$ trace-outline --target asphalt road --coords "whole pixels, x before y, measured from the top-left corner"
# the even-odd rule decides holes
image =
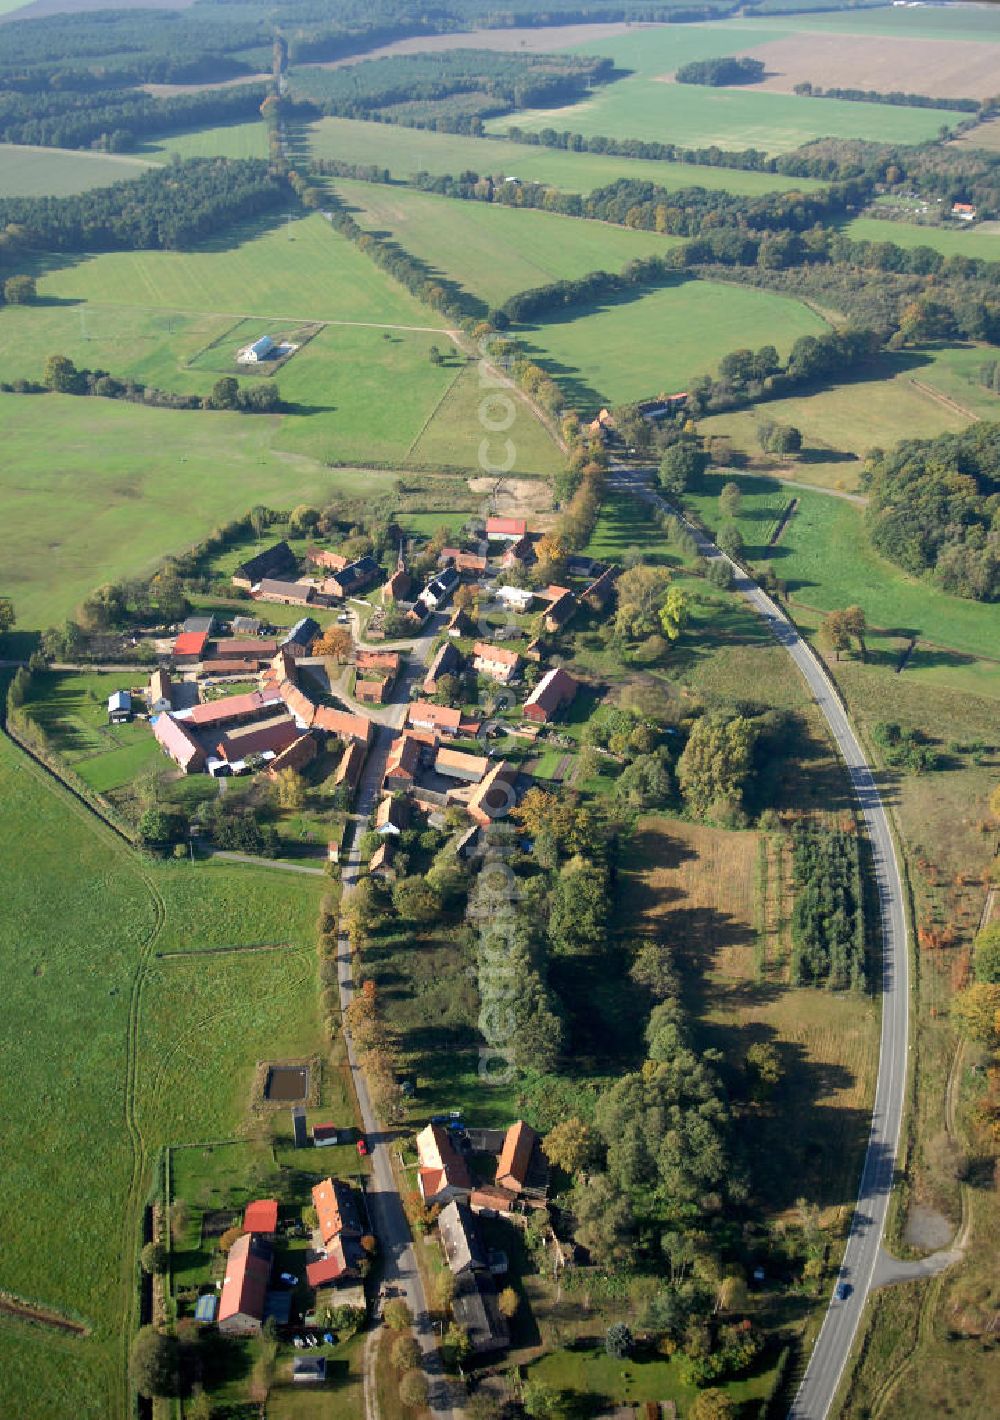
[[[453,1420],[457,1413],[451,1386],[443,1370],[409,1226],[392,1170],[390,1154],[392,1135],[377,1118],[349,1031],[345,1030],[348,1061],[356,1091],[372,1167],[366,1195],[371,1220],[380,1245],[386,1283],[402,1291],[414,1317],[414,1330],[423,1354],[423,1363],[430,1387],[429,1409],[435,1420]],[[389,728],[379,726],[359,783],[349,843],[342,871],[343,899],[347,898],[358,881],[361,860],[359,846],[379,795],[393,733]],[[347,934],[341,931],[338,938],[338,979],[341,1007],[344,1012],[354,993],[351,951]],[[378,1413],[374,1395],[374,1375],[365,1374],[366,1413]],[[366,1359],[374,1354],[366,1349]]]
[[[847,767],[867,831],[880,907],[883,945],[880,1060],[871,1128],[856,1204],[844,1256],[821,1329],[789,1415],[789,1420],[825,1420],[846,1367],[876,1269],[889,1205],[907,1088],[908,1044],[909,960],[904,892],[888,818],[866,758],[827,672],[782,609],[710,541],[698,528],[682,519],[697,541],[702,557],[727,561],[734,574],[734,588],[749,602],[797,665],[829,727]],[[679,516],[679,512],[628,470],[615,469],[612,484]],[[846,1297],[837,1296],[841,1287],[848,1289]]]

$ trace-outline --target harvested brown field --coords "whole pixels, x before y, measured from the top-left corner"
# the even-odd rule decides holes
[[[956,146],[966,148],[974,148],[992,152],[1000,152],[1000,118],[996,118],[978,125],[967,133],[953,140],[949,146]],[[978,230],[982,231],[988,226],[996,224],[980,224]]]
[[[600,23],[495,29],[476,29],[454,33],[414,36],[336,60],[299,64],[298,69],[336,69],[383,57],[422,53],[432,53],[466,49],[477,49],[501,52],[546,53],[591,41],[607,39],[639,29],[663,27],[655,24],[632,24],[625,22]]]
[[[489,503],[489,515],[521,517],[526,518],[533,529],[545,527],[546,515],[552,514],[552,501],[551,486],[547,480],[510,478],[477,477],[468,479],[468,486],[471,492],[481,499],[484,506]]]
[[[630,915],[623,929],[634,938],[652,935],[673,945],[686,1003],[696,1020],[698,1045],[719,1048],[733,1071],[741,1071],[749,1045],[767,1040],[777,1049],[785,1075],[769,1105],[755,1112],[745,1142],[761,1207],[771,1215],[784,1214],[801,1196],[834,1213],[852,1207],[868,1127],[878,1061],[879,1003],[865,996],[784,985],[784,951],[760,959],[759,936],[783,945],[791,906],[787,847],[777,852],[778,835],[768,845],[766,874],[761,867],[760,833],[731,832],[658,816],[641,820],[621,897]]]
[[[151,83],[140,86],[143,91],[156,98],[168,98],[181,95],[258,83],[267,82],[272,77],[267,73],[257,73],[224,80],[211,82],[183,84]]]
[[[1000,46],[981,42],[894,38],[879,42],[867,37],[810,34],[800,34],[737,52],[765,63],[767,77],[752,90],[791,94],[796,84],[807,82],[823,88],[836,87],[915,93],[936,98],[986,98],[996,93],[1000,68]]]

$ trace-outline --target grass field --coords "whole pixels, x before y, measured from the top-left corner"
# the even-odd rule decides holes
[[[734,450],[752,456],[755,466],[774,465],[774,458],[757,453],[756,427],[764,419],[796,425],[804,435],[804,454],[783,462],[778,474],[798,481],[850,491],[857,488],[864,454],[873,446],[890,447],[902,438],[927,438],[964,428],[972,418],[1000,418],[1000,401],[977,383],[976,372],[989,353],[985,348],[968,346],[936,348],[896,355],[887,354],[866,370],[866,377],[853,382],[821,388],[812,393],[775,400],[751,409],[710,416],[699,423],[703,434],[730,436]]]
[[[586,193],[622,178],[655,182],[670,190],[693,186],[752,195],[790,189],[812,190],[822,185],[814,180],[789,179],[780,175],[675,163],[646,161],[506,143],[502,141],[326,116],[293,136],[293,152],[301,146],[317,158],[334,158],[360,164],[370,163],[388,167],[393,177],[405,180],[421,170],[436,174],[456,174],[469,169],[481,174],[515,175],[521,179],[546,183],[566,192]]]
[[[77,400],[67,396],[26,397],[0,396],[0,422],[7,452],[0,474],[0,508],[9,529],[4,568],[4,592],[14,597],[20,629],[39,629],[64,619],[96,584],[151,569],[165,554],[189,546],[219,522],[241,514],[255,502],[288,507],[341,492],[356,493],[390,481],[387,474],[331,471],[313,461],[274,453],[270,447],[277,417],[244,418],[238,415],[175,412],[104,400]]]
[[[348,201],[362,227],[388,234],[410,253],[488,304],[498,304],[512,294],[556,280],[577,278],[597,269],[619,271],[632,258],[664,252],[679,239],[531,210],[519,210],[473,202],[461,202],[416,191],[338,180],[335,189]]]
[[[0,197],[66,196],[94,188],[105,187],[127,178],[136,177],[148,170],[148,163],[132,157],[21,145],[0,144]]]
[[[742,502],[737,522],[744,537],[748,559],[756,565],[769,565],[786,581],[793,601],[823,611],[852,604],[861,604],[872,626],[896,629],[899,636],[912,635],[973,657],[1000,645],[1000,607],[949,596],[929,584],[910,577],[873,551],[864,532],[862,509],[819,493],[799,492],[799,504],[777,547],[767,548],[765,540],[789,494],[775,479],[741,480]],[[690,500],[711,528],[719,525],[717,496],[726,476],[714,473],[706,478],[706,492]]]
[[[149,161],[165,162],[176,156],[183,159],[220,156],[234,158],[268,158],[267,129],[260,119],[246,122],[202,128],[171,135],[140,145],[136,151]]]
[[[440,328],[442,321],[383,273],[317,213],[286,224],[263,220],[188,252],[150,251],[104,254],[63,264],[56,257],[38,284],[42,298],[238,316],[255,315],[274,319],[319,320]]]
[[[0,741],[0,787],[5,805],[0,868],[5,906],[0,936],[8,1015],[22,1025],[8,1036],[1,1093],[7,1145],[0,1189],[3,1212],[19,1222],[6,1236],[0,1286],[86,1322],[91,1334],[74,1342],[14,1324],[0,1325],[0,1409],[28,1420],[52,1416],[111,1417],[121,1414],[123,1345],[133,1293],[137,1213],[149,1181],[149,1162],[158,1146],[236,1132],[244,1123],[250,1078],[257,1060],[273,1053],[308,1054],[319,1046],[311,924],[322,885],[296,880],[294,913],[280,913],[293,952],[152,962],[159,945],[185,940],[188,924],[202,940],[216,883],[224,901],[240,893],[244,907],[226,922],[230,945],[259,940],[260,923],[276,927],[281,886],[271,872],[218,868],[145,864],[57,790],[6,740]],[[205,1091],[200,1080],[205,1068],[216,1072],[216,1088]],[[34,1367],[12,1359],[24,1339]],[[59,1246],[52,1246],[53,1218],[58,1217]]]
[[[566,318],[531,328],[525,342],[534,356],[560,381],[574,404],[586,410],[601,402],[623,402],[684,389],[694,376],[714,370],[719,359],[738,344],[755,348],[769,342],[785,353],[799,336],[826,329],[819,317],[797,301],[756,290],[702,281],[688,281],[640,297],[567,314]]]
[[[1000,261],[1000,235],[980,232],[974,228],[964,230],[958,226],[942,227],[867,217],[856,218],[842,226],[843,233],[854,241],[889,242],[904,248],[927,246],[947,256],[960,255],[990,261]]]

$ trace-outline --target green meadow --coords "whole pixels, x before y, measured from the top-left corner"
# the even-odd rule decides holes
[[[0,469],[0,516],[5,526],[4,591],[14,598],[20,629],[40,629],[64,619],[97,584],[150,570],[167,554],[189,546],[220,522],[241,514],[256,502],[279,507],[389,486],[389,475],[329,470],[314,460],[276,452],[271,447],[280,417],[161,410],[123,402],[52,395],[29,397],[0,394],[0,421],[5,453]]]
[[[256,119],[247,122],[201,128],[163,137],[140,145],[136,151],[149,160],[155,162],[167,162],[175,156],[182,159],[220,156],[232,158],[268,158],[267,130],[262,120]]]
[[[0,144],[0,197],[65,196],[113,184],[127,178],[139,176],[148,169],[148,162],[127,156],[38,147],[27,145]]]
[[[732,439],[734,449],[753,456],[758,455],[756,428],[764,420],[794,424],[804,435],[804,453],[782,465],[784,475],[798,481],[847,490],[857,488],[863,456],[870,447],[889,447],[904,438],[929,438],[965,427],[973,418],[1000,418],[1000,400],[977,382],[976,372],[990,352],[986,348],[971,346],[943,347],[883,356],[854,381],[817,388],[807,393],[771,401],[751,409],[710,416],[699,423],[705,435],[726,435]]]
[[[262,870],[147,863],[111,835],[4,739],[0,741],[0,796],[5,805],[0,845],[0,881],[5,907],[0,924],[0,958],[10,1012],[19,1029],[8,1033],[0,1092],[6,1147],[0,1182],[0,1208],[18,1224],[5,1234],[2,1287],[84,1323],[89,1333],[78,1340],[8,1321],[0,1324],[0,1412],[29,1420],[71,1415],[82,1420],[124,1416],[123,1364],[136,1288],[134,1264],[139,1220],[157,1150],[163,1145],[232,1136],[244,1126],[255,1062],[272,1054],[302,1055],[320,1048],[312,932],[322,883],[296,878],[294,896],[279,875]],[[255,944],[280,929],[287,952],[157,960],[159,949],[211,944],[212,899],[242,904],[226,921],[227,945]],[[206,1071],[214,1087],[202,1088]]]
[[[256,315],[273,319],[318,320],[441,328],[441,320],[375,266],[318,213],[288,222],[258,221],[189,251],[146,251],[106,253],[65,263],[54,257],[39,281],[39,295],[51,300],[115,304],[211,314]]]
[[[872,626],[894,631],[899,636],[914,636],[973,658],[1000,646],[1000,607],[946,595],[928,582],[910,577],[874,551],[865,532],[863,510],[850,503],[818,493],[796,491],[799,505],[776,546],[768,547],[768,541],[791,494],[776,480],[764,477],[740,480],[742,499],[737,523],[745,541],[747,559],[756,566],[770,566],[786,583],[792,600],[821,612],[854,604],[860,604]],[[719,528],[718,494],[728,475],[711,473],[706,479],[704,491],[689,500],[710,528]],[[994,683],[1000,679],[993,667]]]
[[[315,157],[387,167],[395,179],[407,180],[419,171],[457,175],[465,169],[488,175],[514,175],[521,179],[545,183],[566,192],[586,193],[623,178],[654,182],[670,190],[694,186],[754,196],[791,188],[812,190],[822,185],[812,180],[790,179],[781,175],[676,163],[647,161],[508,143],[497,139],[471,137],[342,118],[323,117],[292,136],[294,141]]]
[[[769,342],[785,353],[799,336],[826,329],[819,317],[798,301],[758,290],[696,280],[664,288],[642,296],[568,314],[564,319],[531,328],[524,340],[531,354],[561,382],[573,403],[586,411],[600,403],[620,403],[684,389],[693,376],[713,371],[719,359],[736,346],[758,347]]]
[[[972,227],[964,230],[960,225],[936,226],[865,216],[854,219],[840,227],[844,234],[855,241],[889,242],[904,248],[927,246],[947,256],[958,255],[989,261],[1000,261],[1000,235],[991,232],[983,233]]]
[[[620,270],[633,258],[662,252],[679,239],[533,210],[522,210],[474,202],[463,202],[402,188],[390,188],[361,182],[336,180],[335,189],[348,202],[360,226],[390,235],[407,251],[488,304],[498,304],[518,292],[557,280],[578,278],[594,270]]]
[[[911,144],[934,138],[942,124],[956,123],[963,115],[945,110],[926,110],[807,98],[772,92],[673,84],[667,77],[686,61],[728,55],[797,33],[799,23],[777,16],[756,21],[647,28],[575,46],[581,52],[608,55],[628,76],[598,88],[583,101],[557,109],[529,110],[516,114],[516,126],[533,131],[548,127],[621,138],[668,141],[693,148],[715,144],[726,149],[758,148],[770,153],[785,152],[818,137],[867,138]],[[490,132],[503,133],[511,123],[509,115],[490,122]]]

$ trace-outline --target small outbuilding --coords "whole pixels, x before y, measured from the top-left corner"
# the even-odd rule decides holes
[[[292,1368],[292,1382],[297,1383],[324,1383],[326,1379],[326,1357],[303,1356],[294,1358]]]
[[[127,723],[133,717],[131,694],[127,691],[116,691],[108,698],[107,711],[110,723],[114,724]]]

